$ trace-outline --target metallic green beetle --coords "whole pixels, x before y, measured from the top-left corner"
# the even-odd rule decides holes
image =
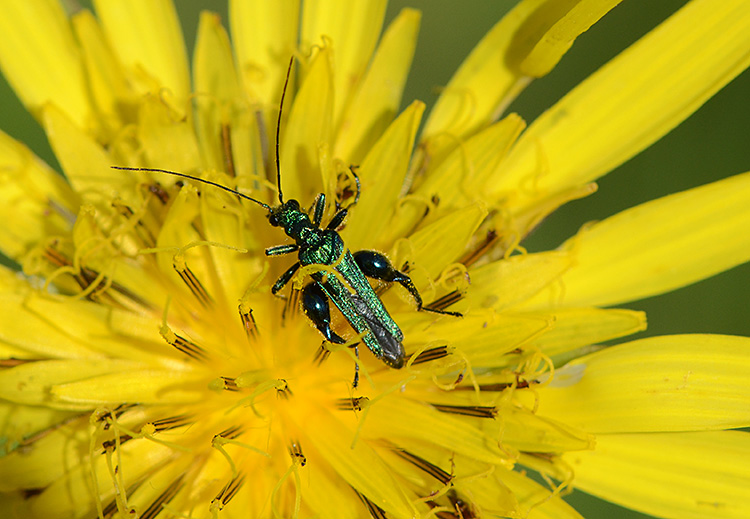
[[[396,369],[402,368],[405,362],[405,353],[402,345],[403,333],[392,318],[367,280],[368,277],[388,282],[397,282],[406,288],[416,301],[418,309],[460,317],[459,313],[426,308],[417,289],[407,275],[396,270],[382,253],[366,250],[352,253],[347,249],[337,230],[343,223],[349,208],[339,209],[325,228],[320,227],[326,204],[325,195],[320,193],[315,201],[312,220],[295,199],[284,201],[281,186],[281,176],[279,164],[279,132],[282,109],[292,63],[291,61],[282,93],[276,131],[276,167],[279,205],[274,207],[223,185],[193,176],[156,168],[140,168],[114,167],[116,169],[167,173],[219,188],[263,207],[272,226],[279,227],[296,243],[270,247],[264,252],[268,257],[298,252],[298,260],[277,279],[271,290],[274,295],[288,283],[300,267],[315,265],[334,268],[336,274],[324,268],[310,274],[314,281],[302,290],[302,306],[305,313],[328,342],[342,344],[348,342],[331,329],[329,299],[340,310],[346,320],[373,354],[387,365]],[[359,181],[352,168],[357,190],[353,206],[359,197]],[[353,386],[357,388],[359,367],[356,363]],[[355,352],[358,358],[358,350],[355,344]]]

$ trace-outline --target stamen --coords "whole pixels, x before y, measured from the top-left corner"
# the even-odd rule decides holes
[[[35,362],[43,359],[19,359],[11,357],[12,358],[0,359],[0,368],[10,368],[14,367],[31,362]]]
[[[44,251],[44,255],[47,260],[57,267],[70,266],[71,262],[64,256],[58,251],[50,246],[47,246]]]
[[[416,455],[405,450],[405,449],[394,446],[392,449],[395,454],[407,461],[445,485],[449,484],[453,479],[454,476],[436,465]]]
[[[251,308],[243,301],[241,301],[238,309],[246,336],[249,341],[254,342],[258,337],[257,325]]]
[[[300,444],[298,440],[293,440],[288,447],[289,453],[293,460],[297,462],[302,466],[306,466],[307,460],[302,451]]]
[[[222,438],[232,440],[230,439],[235,439],[240,436],[244,432],[243,428],[239,425],[234,425],[229,427],[216,435]]]
[[[443,310],[459,301],[463,298],[465,294],[458,290],[454,290],[439,298],[430,303],[424,306],[427,308],[438,310]]]
[[[456,518],[469,519],[477,518],[478,516],[471,504],[466,502],[459,496],[455,490],[451,490],[447,496],[450,501],[455,509],[457,513]]]
[[[101,453],[102,454],[115,451],[117,447],[135,438],[129,434],[125,434],[113,439],[102,442],[102,447],[103,449]]]
[[[39,487],[41,488],[35,488],[23,489],[22,491],[22,495],[23,499],[27,500],[32,498],[42,493],[45,489],[44,487]]]
[[[153,310],[153,306],[148,302],[130,290],[107,277],[104,277],[101,289],[95,295],[102,295],[107,289],[109,298],[112,302],[127,310],[133,310],[132,305],[124,304],[129,302],[143,309]],[[87,276],[92,274],[98,277],[99,273],[84,267],[83,272],[87,273]],[[115,297],[115,295],[120,295],[125,297],[128,301],[124,301],[120,298]],[[112,295],[113,290],[116,294]]]
[[[134,224],[133,229],[145,247],[153,247],[156,243],[156,239],[154,235],[144,224],[140,217],[136,217]],[[112,200],[111,205],[128,221],[135,218],[135,213],[129,206],[117,200]]]
[[[110,500],[105,507],[104,505],[101,513],[99,517],[103,519],[108,519],[114,516],[117,511],[117,503],[115,499]]]
[[[92,423],[102,423],[102,430],[107,430],[116,423],[119,418],[126,412],[137,407],[137,404],[131,403],[123,403],[111,410],[107,409],[103,409],[100,411],[96,411],[92,417]]]
[[[223,384],[223,388],[224,390],[236,392],[239,391],[239,387],[237,386],[236,379],[228,377],[224,377],[220,377]]]
[[[231,135],[231,126],[225,123],[221,123],[220,136],[222,151],[224,162],[225,172],[231,177],[236,177],[236,174],[233,157],[233,153]]]
[[[330,356],[331,352],[327,345],[329,342],[324,340],[321,345],[319,349],[315,352],[314,362],[319,366]]]
[[[173,266],[175,270],[201,304],[207,308],[213,303],[212,299],[202,284],[186,264],[183,254],[176,254],[173,259]]]
[[[208,356],[203,348],[191,341],[174,333],[166,324],[161,326],[160,333],[166,342],[182,353],[196,360],[203,361],[207,360]]]
[[[147,185],[147,189],[149,193],[153,194],[163,205],[167,205],[169,201],[170,197],[169,193],[157,182]]]
[[[439,411],[447,413],[483,418],[495,418],[498,412],[497,408],[493,406],[458,406],[430,403],[430,405]]]
[[[370,515],[374,519],[386,519],[385,511],[375,504],[362,494],[352,487],[353,490],[357,495],[363,503],[367,509]]]
[[[210,507],[210,511],[220,511],[226,506],[237,493],[243,485],[245,480],[245,475],[243,474],[235,477],[227,483],[211,502]]]
[[[157,432],[174,429],[194,423],[194,417],[184,414],[182,415],[178,415],[171,417],[157,420],[150,422],[154,427],[154,431]]]
[[[540,382],[536,380],[526,380],[518,379],[514,382],[508,382],[489,384],[480,384],[479,387],[480,391],[495,392],[501,392],[509,388],[522,389],[527,389],[533,384],[537,384]],[[458,386],[456,390],[474,390],[474,388],[469,386]]]
[[[427,349],[419,353],[415,359],[411,362],[411,366],[432,361],[447,357],[450,353],[448,351],[448,345],[443,345],[428,349]],[[407,363],[410,360],[412,355],[407,356]]]
[[[49,246],[44,249],[44,257],[55,266],[66,270],[75,280],[84,292],[87,300],[96,301],[106,296],[108,302],[127,310],[132,310],[132,306],[125,303],[133,303],[143,309],[153,309],[150,304],[135,293],[104,275],[88,267],[74,268],[72,262],[58,250]],[[114,294],[108,293],[110,289],[130,301],[124,301],[114,297]]]
[[[76,220],[77,216],[76,214],[72,212],[66,207],[59,202],[51,198],[47,200],[50,208],[59,215],[72,227]]]
[[[219,451],[226,460],[230,467],[233,477],[237,478],[238,474],[236,466],[230,454],[225,450],[224,446],[228,444],[235,445],[241,447],[270,459],[272,455],[249,444],[237,440],[245,431],[240,425],[234,425],[217,434],[212,438],[211,447]]]
[[[154,519],[163,509],[164,505],[170,502],[183,487],[183,481],[184,477],[182,474],[166,488],[149,506],[139,517],[141,519]]]
[[[470,251],[457,261],[467,267],[470,266],[487,254],[487,253],[495,244],[498,241],[499,237],[495,229],[491,229],[486,232],[485,238],[474,250]]]
[[[121,451],[119,448],[122,443],[120,436],[116,434],[116,438],[108,442],[103,442],[104,448],[103,453],[105,456],[107,467],[115,492],[117,508],[120,513],[126,516],[130,515],[133,510],[128,505],[127,490],[123,484],[121,466]],[[113,464],[112,454],[117,453],[117,462]],[[128,436],[124,438],[129,439],[132,437]]]
[[[299,315],[300,304],[299,303],[301,295],[301,290],[291,286],[290,295],[286,300],[284,308],[282,312],[282,326],[286,326],[287,322],[287,317],[288,315],[290,324],[296,316]]]
[[[214,435],[211,442],[211,446],[222,454],[229,465],[234,479],[239,475],[234,461],[229,453],[224,449],[224,445],[230,443],[234,443],[234,439],[241,435],[244,431],[238,426],[233,426],[218,434]]]
[[[277,396],[284,399],[289,399],[293,394],[287,383],[285,379],[278,379],[282,384],[277,387]]]
[[[263,112],[262,110],[256,110],[255,114],[258,133],[258,141],[263,167],[265,171],[265,177],[270,179],[272,168],[269,162],[269,154],[268,137]]]
[[[100,284],[106,282],[104,277],[85,267],[81,269],[73,266],[73,262],[59,251],[49,246],[45,248],[43,255],[50,263],[59,269],[56,274],[60,274],[67,273],[71,275],[83,291],[80,296],[94,302],[98,296],[102,295],[103,290],[98,288]],[[47,283],[51,282],[51,277],[47,279]]]
[[[369,397],[354,397],[352,398],[342,398],[335,401],[335,405],[339,410],[346,411],[360,411],[369,404]]]

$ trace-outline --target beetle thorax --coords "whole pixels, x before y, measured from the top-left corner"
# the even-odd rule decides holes
[[[308,215],[302,211],[299,204],[296,200],[292,199],[273,209],[268,215],[269,223],[273,226],[282,227],[287,235],[299,243],[309,238],[305,236],[309,231],[314,231],[315,229]]]

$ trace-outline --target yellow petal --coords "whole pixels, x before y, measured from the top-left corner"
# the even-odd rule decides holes
[[[323,184],[323,173],[320,168],[319,153],[320,146],[330,144],[332,132],[332,114],[334,98],[331,49],[325,48],[314,57],[307,74],[291,108],[286,128],[282,133],[280,159],[283,189],[285,200],[292,198],[299,200],[302,204],[320,191]]]
[[[694,0],[669,19],[582,83],[533,123],[522,137],[490,187],[496,196],[520,196],[511,204],[520,208],[532,203],[536,197],[588,182],[603,175],[650,145],[685,119],[750,64],[750,3],[744,0],[730,0],[718,3],[710,0]],[[519,186],[532,180],[538,192],[534,195],[516,190]]]
[[[510,515],[517,510],[517,497],[504,483],[501,479],[494,474],[488,477],[468,478],[465,480],[457,479],[451,483],[453,487],[462,495],[471,496],[471,502],[480,508],[485,515],[499,517],[514,517],[516,514]]]
[[[582,308],[560,309],[550,314],[538,314],[539,319],[548,319],[550,323],[550,329],[531,341],[531,345],[536,346],[545,354],[551,356],[561,355],[574,349],[633,334],[646,329],[646,314],[642,312],[618,309]],[[537,314],[522,314],[530,318]]]
[[[393,481],[391,472],[374,450],[362,440],[352,446],[353,431],[348,429],[345,424],[340,422],[331,414],[324,418],[328,426],[324,426],[322,421],[313,426],[302,427],[315,448],[321,455],[336,471],[341,478],[371,501],[395,517],[414,517],[414,510],[400,486]]]
[[[519,68],[526,76],[541,77],[545,75],[556,65],[578,36],[587,30],[603,16],[622,1],[620,0],[580,0],[573,2],[566,0],[557,0],[552,2],[548,2],[531,17],[525,25],[522,32],[514,36],[516,41],[529,46],[528,53],[520,63]]]
[[[2,265],[0,268],[0,289],[6,292],[23,292],[28,287],[27,280],[15,270],[6,265]]]
[[[299,0],[278,0],[271,2],[260,0],[231,0],[229,6],[229,19],[238,72],[241,82],[251,103],[259,103],[262,109],[277,109],[286,71],[286,66],[296,49],[299,13]]]
[[[100,24],[89,10],[82,10],[72,18],[73,27],[81,48],[82,58],[85,65],[86,77],[92,100],[97,112],[95,135],[100,142],[108,143],[117,136],[122,127],[127,121],[123,115],[129,113],[136,99],[126,80],[125,73],[105,36]]]
[[[135,83],[140,92],[162,94],[168,100],[174,100],[173,107],[183,112],[188,110],[187,103],[190,87],[187,58],[182,32],[174,6],[170,0],[95,0],[94,4],[98,15],[113,47],[123,65],[128,71],[129,79]],[[166,88],[166,92],[159,91]]]
[[[249,250],[260,253],[259,236],[253,232],[249,232],[244,224],[245,219],[233,209],[237,206],[228,203],[224,193],[218,193],[216,189],[202,192],[200,201],[203,231],[207,240],[222,245],[222,247],[212,247],[208,249],[212,259],[216,277],[226,296],[226,301],[234,305],[242,296],[255,279],[259,276],[263,268],[263,260],[254,254],[244,254],[235,250],[224,248],[226,246]],[[261,211],[252,207],[251,211]]]
[[[61,235],[68,232],[73,216],[77,210],[77,198],[64,179],[35,156],[27,147],[11,138],[6,134],[0,131],[0,218],[6,222],[12,221],[13,225],[0,225],[0,250],[9,257],[17,260],[44,237],[51,235]]]
[[[198,121],[196,125],[205,166],[225,172],[232,177],[247,178],[252,186],[264,181],[270,147],[262,145],[275,140],[276,121],[275,116],[281,92],[281,85],[270,95],[267,103],[259,103],[257,98],[246,95],[236,69],[230,41],[218,15],[204,11],[201,17],[195,51],[193,69]],[[284,8],[288,2],[232,2],[232,8],[243,12],[242,16],[261,16],[256,22],[261,22],[252,37],[257,37],[273,26],[270,12],[263,15],[244,13],[244,9],[255,8],[266,9],[278,15],[277,8]],[[263,90],[268,78],[259,76],[266,74],[283,80],[287,54],[279,51],[275,58],[278,62],[269,62],[274,68],[263,72],[256,70],[257,82],[245,85],[249,90],[256,87]],[[234,49],[243,61],[245,50],[236,39]],[[264,47],[248,49],[270,59],[272,55],[257,51]],[[277,29],[286,29],[297,24],[290,21]],[[231,17],[232,27],[244,21]],[[262,45],[275,45],[279,42],[266,42]],[[235,38],[243,38],[246,34],[242,33]],[[288,55],[292,55],[290,42]],[[294,90],[292,86],[289,90],[290,96]]]
[[[416,133],[425,105],[417,100],[405,110],[370,150],[361,166],[357,171],[361,185],[361,196],[347,223],[346,229],[342,233],[349,248],[355,250],[366,248],[377,248],[384,244],[378,240],[390,222],[389,217],[395,209],[399,194],[409,163]]]
[[[149,517],[152,513],[157,514],[166,508],[185,503],[191,493],[191,485],[185,482],[186,477],[192,476],[195,465],[189,462],[189,456],[183,456],[169,461],[170,463],[155,466],[147,474],[147,484],[135,485],[128,490],[127,499],[128,507],[138,510],[143,510],[141,517]],[[216,483],[216,477],[214,480],[206,483]]]
[[[417,322],[415,313],[394,313],[397,322],[405,328],[411,330],[408,335],[409,345],[417,348],[439,340],[458,350],[473,364],[488,367],[504,367],[517,361],[514,357],[504,355],[518,348],[532,351],[536,349],[552,357],[557,366],[581,355],[581,349],[605,341],[635,333],[646,328],[645,313],[615,309],[607,310],[595,308],[577,308],[548,313],[499,313],[488,315],[475,311],[467,314],[460,320],[441,320],[425,326],[423,322]]]
[[[435,314],[416,313],[411,305],[407,310],[392,313],[395,320],[407,333],[408,349],[426,347],[437,344],[446,344],[451,350],[456,349],[461,353],[460,358],[468,360],[471,365],[485,368],[496,367],[505,367],[518,361],[517,357],[505,355],[537,339],[551,327],[550,319],[538,316],[512,315],[502,313],[474,312],[464,314],[463,318],[447,317],[436,318]]]
[[[144,98],[139,107],[139,112],[137,133],[147,164],[156,167],[161,167],[180,172],[193,171],[200,161],[193,120],[183,117],[180,112],[171,108],[169,104],[163,102],[161,98],[149,95]],[[118,171],[120,175],[127,172]]]
[[[750,516],[750,503],[747,483],[750,479],[747,461],[750,457],[750,434],[738,431],[720,431],[718,432],[651,434],[602,435],[597,438],[597,449],[592,452],[578,452],[566,454],[564,458],[575,471],[575,486],[609,501],[659,517],[678,517],[688,519],[732,518],[741,519]]]
[[[90,269],[93,274],[106,276],[106,280],[101,284],[112,282],[112,286],[106,290],[104,300],[110,302],[118,301],[115,307],[122,305],[140,312],[149,307],[150,303],[161,303],[167,299],[167,295],[163,287],[144,271],[144,264],[122,254],[127,250],[126,241],[120,242],[117,247],[113,245],[113,240],[104,233],[100,227],[98,219],[102,216],[91,206],[82,205],[73,228],[72,238],[76,256],[71,260],[75,268]],[[135,256],[136,250],[134,245],[129,252]],[[150,329],[152,334],[159,327]],[[80,285],[75,293],[82,291]]]
[[[530,307],[545,307],[551,304],[563,306],[610,305],[663,293],[701,280],[750,260],[750,241],[743,239],[750,225],[750,172],[643,204],[625,211],[583,231],[563,246],[572,256],[575,264],[561,276],[560,284],[542,292],[524,305]]]
[[[448,215],[417,231],[408,238],[408,257],[413,260],[413,271],[409,273],[417,287],[426,287],[431,280],[437,279],[445,268],[457,259],[464,251],[471,237],[487,214],[487,210],[482,204],[472,204],[465,208]]]
[[[400,106],[403,89],[411,64],[416,44],[421,14],[416,10],[404,9],[388,27],[376,51],[371,64],[353,96],[351,103],[345,111],[338,130],[334,155],[347,163],[358,164],[394,118]]]
[[[0,457],[0,474],[4,474],[0,481],[0,491],[34,488],[44,488],[65,474],[70,463],[81,456],[81,446],[90,443],[90,432],[80,418],[70,423],[61,423],[47,434],[42,436],[29,444],[26,448],[18,449],[4,457]]]
[[[25,305],[26,295],[3,293],[0,297],[0,339],[25,351],[28,355],[38,358],[92,358],[101,356],[86,346],[83,342],[72,337],[60,329],[52,325],[44,316],[32,311]]]
[[[539,413],[595,433],[682,431],[745,427],[750,426],[750,358],[747,354],[750,343],[749,338],[712,335],[682,335],[655,337],[611,347],[571,362],[565,368],[580,367],[583,375],[574,383],[559,388],[554,384],[539,389]]]
[[[326,470],[318,464],[308,464],[305,471],[301,474],[304,491],[304,502],[320,517],[325,517],[333,519],[345,519],[357,516],[361,509],[361,505],[353,499],[353,494],[349,489],[342,486],[337,473],[331,470]]]
[[[516,471],[497,469],[497,478],[510,488],[518,500],[522,511],[521,516],[530,519],[582,519],[581,515],[570,505],[565,502],[559,495],[552,495],[549,489],[532,480],[526,475]]]
[[[508,150],[525,126],[524,121],[515,114],[511,114],[502,120],[475,134],[448,154],[436,167],[426,165],[425,177],[404,201],[413,200],[421,203],[402,204],[399,208],[394,233],[405,233],[423,220],[429,222],[455,209],[477,201],[485,200],[486,187],[485,183],[506,156]],[[503,221],[498,227],[507,229],[507,224]]]
[[[380,34],[387,2],[383,0],[372,0],[364,2],[354,2],[347,0],[322,0],[315,2],[306,2],[303,9],[301,33],[301,44],[303,52],[310,52],[311,47],[325,45],[325,38],[332,42],[333,50],[335,103],[333,113],[333,120],[337,122],[343,109],[348,103],[354,87],[359,83]]]
[[[112,327],[109,323],[112,313],[109,307],[88,301],[58,298],[34,292],[30,292],[24,299],[24,306],[30,314],[36,315],[57,331],[70,337],[63,345],[79,343],[90,350],[111,357],[117,357],[135,362],[153,362],[155,353],[161,344],[168,352],[168,346],[162,341],[156,344],[152,343],[143,349],[143,344],[114,335]],[[80,352],[71,349],[74,356]]]
[[[21,517],[44,517],[48,519],[60,519],[74,517],[82,517],[87,510],[95,514],[94,494],[92,492],[92,478],[96,481],[97,488],[102,490],[102,498],[104,502],[114,501],[113,476],[107,464],[106,455],[97,456],[89,463],[84,463],[80,454],[69,462],[74,463],[73,467],[69,467],[64,476],[56,480],[39,494],[28,499],[24,504],[30,510],[20,509],[25,512]],[[153,473],[154,467],[160,467],[168,458],[174,458],[175,451],[171,448],[151,441],[129,441],[120,447],[120,452],[113,454],[112,464],[122,461],[117,471],[119,479],[126,489],[134,488],[135,484]]]
[[[493,431],[504,444],[520,451],[540,453],[553,453],[592,449],[595,443],[594,436],[578,430],[562,422],[553,420],[537,414],[509,406],[500,410],[499,418],[486,425],[486,431]]]
[[[3,15],[0,19],[0,65],[5,76],[28,109],[38,117],[42,106],[51,102],[62,108],[69,119],[79,128],[85,130],[93,123],[90,102],[80,52],[61,4],[55,0],[32,0],[21,2],[11,2],[3,6]]]
[[[512,351],[527,344],[550,328],[549,320],[535,316],[530,317],[504,314],[490,314],[475,312],[465,314],[462,318],[446,317],[436,320],[433,315],[416,314],[410,309],[411,314],[401,313],[393,314],[397,321],[404,329],[411,330],[407,335],[408,344],[418,347],[436,343],[445,344],[460,351],[462,358],[466,358],[472,365],[486,367],[504,367],[512,363],[517,362],[517,358],[505,355]],[[415,323],[416,318],[420,320],[419,324]],[[425,323],[426,318],[430,319]]]
[[[49,393],[52,386],[70,381],[76,381],[99,375],[103,373],[112,373],[127,369],[134,369],[134,364],[126,361],[118,360],[94,359],[77,359],[75,360],[45,360],[26,363],[0,372],[0,397],[13,402],[35,405],[45,405],[59,409],[86,409],[94,406],[88,405],[78,405],[62,402]],[[127,399],[121,399],[114,402],[121,402]]]
[[[109,153],[92,138],[75,125],[63,112],[53,105],[46,105],[42,112],[43,123],[49,140],[66,176],[75,190],[84,200],[109,206],[112,197],[120,196],[127,200],[132,193],[133,183],[127,173],[110,169],[115,162],[109,157]]]
[[[235,107],[239,108],[240,90],[233,60],[229,39],[218,15],[204,11],[200,18],[194,58],[193,71],[196,94],[195,102],[197,106],[197,131],[205,166],[224,171],[232,175],[234,171],[227,171],[226,157],[227,145],[231,151],[231,141],[222,143],[222,130],[229,131]],[[232,131],[236,127],[231,125]]]
[[[191,305],[200,303],[194,296],[175,270],[175,258],[180,248],[186,245],[204,239],[190,223],[199,215],[200,207],[197,191],[191,186],[182,188],[174,198],[157,237],[157,245],[160,250],[156,255],[162,275],[172,280],[177,290],[171,288],[172,296],[179,290],[181,304]],[[178,257],[194,274],[201,284],[212,283],[216,280],[210,274],[210,256],[205,247],[193,247],[181,252]],[[212,284],[204,285],[209,293],[215,292]]]
[[[506,57],[512,46],[515,33],[526,23],[528,19],[544,2],[540,0],[526,0],[521,2],[501,19],[485,36],[464,61],[452,78],[438,100],[428,119],[423,132],[423,140],[430,142],[429,147],[432,155],[440,155],[440,151],[455,146],[447,141],[453,140],[458,136],[466,135],[487,124],[500,103],[505,104],[516,96],[523,86],[518,85],[520,73],[510,67]]]
[[[507,106],[530,81],[529,75],[539,77],[551,69],[578,36],[616,4],[616,0],[557,0],[551,1],[525,0],[519,3],[492,28],[462,64],[443,92],[430,115],[422,136],[428,157],[438,164],[446,152],[456,147],[457,143],[499,117]]]
[[[480,427],[446,413],[441,412],[426,404],[412,401],[406,398],[384,398],[369,408],[370,412],[363,428],[363,434],[377,438],[403,436],[424,443],[433,444],[484,462],[500,465],[509,464],[510,454],[499,447],[497,439],[484,432]],[[394,417],[404,417],[394,421]]]
[[[0,401],[0,464],[2,463],[3,457],[13,450],[19,447],[22,441],[32,438],[37,434],[53,428],[74,416],[74,412],[52,409],[48,407],[30,406],[12,403],[7,401]],[[4,481],[7,481],[7,472],[0,468],[0,473],[6,474]]]
[[[483,265],[469,271],[472,284],[464,300],[458,304],[455,308],[470,308],[474,307],[503,309],[512,307],[534,296],[561,277],[564,272],[571,268],[572,258],[570,253],[553,251],[541,253],[518,255],[502,260]]]
[[[469,201],[484,199],[485,185],[489,177],[501,164],[511,146],[526,125],[517,114],[511,114],[502,120],[477,133],[452,152],[435,169],[430,171],[424,182],[418,185],[416,193],[428,199],[438,195],[440,203],[439,208],[459,207]]]
[[[194,403],[205,400],[206,382],[199,382],[202,377],[172,370],[149,370],[125,365],[104,375],[83,379],[81,368],[71,365],[67,369],[77,374],[78,380],[66,383],[59,383],[50,388],[49,392],[57,405],[84,408],[93,408],[100,405],[117,405],[123,402],[139,402],[145,404],[170,405],[186,403]]]

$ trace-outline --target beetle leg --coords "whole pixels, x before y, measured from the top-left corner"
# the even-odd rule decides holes
[[[425,311],[445,315],[461,317],[461,313],[434,309],[423,306],[423,301],[419,292],[409,276],[395,269],[384,255],[375,251],[365,250],[354,252],[353,257],[363,274],[368,277],[388,282],[396,282],[402,285],[411,295],[416,302],[418,311]]]
[[[320,224],[325,210],[326,203],[324,194],[320,193],[316,198],[313,205],[311,209],[312,215],[313,213],[312,223],[316,228],[320,228]]]
[[[302,303],[304,312],[328,342],[338,344],[345,344],[347,341],[332,330],[330,325],[331,321],[328,297],[318,283],[310,283],[303,289],[302,296]],[[354,389],[358,386],[359,374],[359,364],[357,360],[355,364],[355,372],[353,384]],[[354,344],[355,357],[359,359],[358,345]]]
[[[271,289],[271,293],[274,295],[283,288],[294,275],[300,267],[300,262],[296,262],[280,276],[274,284]]]
[[[321,333],[330,343],[343,344],[347,341],[335,333],[330,326],[331,321],[328,297],[318,283],[311,283],[304,287],[302,294],[302,303],[304,312],[307,316]]]
[[[350,165],[349,169],[355,181],[356,187],[356,191],[355,195],[354,200],[349,206],[350,207],[356,204],[359,200],[361,192],[361,187],[360,180],[358,176],[355,171],[360,166]]]
[[[335,230],[339,228],[343,222],[348,212],[348,209],[341,209],[335,214],[329,223],[326,227],[327,230]]]
[[[291,253],[298,251],[299,246],[295,244],[286,244],[267,248],[265,251],[265,256],[272,256],[283,255]]]

